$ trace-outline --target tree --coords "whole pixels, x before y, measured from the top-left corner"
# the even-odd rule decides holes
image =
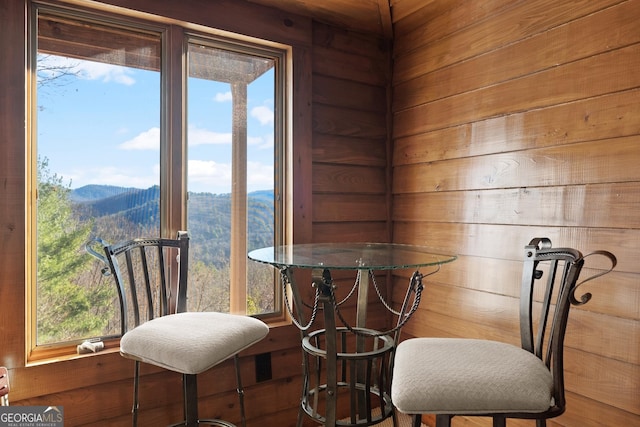
[[[208,265],[194,256],[190,256],[189,269],[188,306],[188,311],[208,311],[229,312],[230,307],[229,274],[229,266],[227,265],[219,269],[212,265]]]
[[[48,167],[48,159],[38,160],[37,251],[37,331],[39,344],[91,336],[100,334],[108,320],[93,315],[92,307],[104,300],[104,293],[93,293],[79,283],[78,279],[89,267],[92,260],[84,253],[83,248],[89,237],[92,226],[91,222],[82,223],[74,214],[69,196],[71,185],[63,185],[63,178],[51,173]]]

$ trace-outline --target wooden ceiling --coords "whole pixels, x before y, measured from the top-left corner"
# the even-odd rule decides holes
[[[377,35],[391,40],[394,35],[393,24],[405,18],[410,18],[409,28],[440,14],[451,8],[462,4],[463,0],[245,0],[250,2],[283,10],[287,12],[310,17],[317,21],[354,31]]]
[[[392,29],[391,4],[406,2],[415,0],[247,0],[251,2],[281,9],[289,12],[311,17],[317,21],[361,32],[377,34],[387,38],[392,38]]]

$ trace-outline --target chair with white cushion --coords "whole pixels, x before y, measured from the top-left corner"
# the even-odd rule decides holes
[[[411,338],[399,344],[395,356],[392,385],[392,402],[401,413],[413,414],[413,426],[420,426],[421,414],[436,414],[436,427],[448,427],[455,415],[492,417],[494,427],[505,427],[507,418],[535,419],[537,427],[546,426],[546,419],[561,415],[565,409],[563,366],[563,345],[570,307],[587,303],[592,295],[587,293],[577,300],[575,294],[585,257],[577,250],[569,248],[553,248],[548,238],[537,238],[524,248],[524,263],[520,299],[520,323],[521,347],[501,342],[478,339],[450,338]],[[592,277],[588,280],[609,272],[615,267],[616,257],[607,251],[598,251],[593,254],[603,255],[611,261],[611,268]]]
[[[140,362],[147,363],[180,373],[183,377],[184,421],[173,425],[192,427],[202,424],[227,427],[234,427],[230,422],[219,420],[200,420],[198,414],[197,375],[234,356],[240,401],[241,419],[244,426],[244,402],[237,355],[241,351],[263,339],[268,334],[268,327],[261,321],[252,317],[214,312],[188,312],[186,303],[189,248],[189,238],[187,232],[178,232],[178,239],[136,239],[112,245],[102,242],[106,258],[100,256],[109,266],[107,273],[112,275],[116,283],[120,300],[122,337],[120,344],[121,356],[135,360],[134,387],[133,426],[137,426]]]

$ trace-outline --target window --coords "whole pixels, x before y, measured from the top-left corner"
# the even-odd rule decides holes
[[[190,35],[187,50],[187,99],[188,195],[188,225],[192,233],[191,246],[197,260],[189,266],[193,297],[189,298],[195,310],[208,310],[254,314],[273,312],[280,304],[274,289],[273,271],[267,266],[247,262],[247,250],[274,245],[274,210],[279,207],[274,202],[274,158],[275,125],[276,121],[275,106],[283,102],[275,97],[277,65],[285,60],[281,52],[250,47],[229,46],[227,42]],[[232,287],[238,283],[248,283],[248,286]]]
[[[177,230],[188,229],[191,236],[189,310],[212,310],[266,316],[282,314],[282,300],[273,269],[245,261],[247,250],[286,242],[290,225],[286,223],[288,169],[287,119],[288,47],[189,29],[110,17],[106,20],[43,6],[34,10],[32,22],[35,36],[31,48],[33,133],[29,151],[32,198],[29,211],[31,220],[30,259],[32,275],[31,348],[45,348],[88,338],[115,335],[119,329],[117,298],[110,278],[101,276],[102,265],[83,250],[86,242],[97,236],[112,243],[127,238],[159,235],[174,237]]]

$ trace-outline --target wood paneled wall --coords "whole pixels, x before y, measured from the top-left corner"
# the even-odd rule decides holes
[[[109,4],[147,12],[157,17],[181,20],[290,43],[295,46],[298,102],[295,109],[296,241],[393,241],[432,245],[460,254],[460,259],[430,278],[420,311],[405,330],[415,336],[473,336],[517,342],[517,299],[523,245],[533,236],[549,236],[556,245],[577,247],[585,252],[603,247],[619,257],[617,271],[583,287],[595,295],[588,305],[574,309],[569,324],[567,358],[568,411],[549,425],[566,426],[640,425],[640,269],[635,261],[640,254],[640,170],[640,101],[640,0],[525,1],[393,0],[393,68],[388,43],[378,38],[328,26],[261,6],[230,0],[188,0],[178,3],[168,0],[104,0]],[[13,403],[27,405],[63,405],[66,426],[129,426],[132,365],[114,352],[24,368],[24,188],[24,0],[0,1],[0,39],[6,56],[0,71],[0,292],[5,309],[0,311],[1,363],[12,367]],[[294,327],[278,327],[263,342],[242,354],[249,426],[294,426],[301,386],[299,334]],[[180,416],[179,377],[148,368],[143,383],[143,398],[154,403],[143,414],[144,425],[160,425]],[[231,365],[227,362],[201,378],[202,414],[238,420]],[[273,380],[255,382],[253,354],[265,352],[272,354]],[[489,425],[487,420],[454,419],[454,425]],[[382,313],[374,313],[372,320],[381,326],[386,321]],[[409,277],[396,276],[393,282],[402,289]],[[337,275],[339,284],[351,282],[350,275]],[[594,263],[585,275],[604,267]]]
[[[390,44],[373,37],[314,23],[309,19],[258,5],[232,0],[187,0],[177,3],[172,0],[104,0],[103,4],[131,10],[150,14],[146,18],[169,22],[176,20],[217,28],[290,44],[294,49],[294,201],[295,241],[390,241],[389,133]],[[130,426],[133,363],[119,356],[116,341],[100,354],[68,358],[29,365],[25,351],[25,293],[27,282],[25,274],[25,92],[26,0],[0,1],[0,40],[6,60],[0,68],[0,270],[0,292],[3,308],[0,312],[0,364],[9,367],[12,386],[11,403],[17,405],[58,405],[64,407],[65,426]],[[295,426],[301,389],[301,352],[299,331],[293,326],[273,327],[265,340],[241,354],[248,426]],[[144,365],[141,386],[140,426],[165,425],[182,417],[180,376]],[[239,424],[232,362],[226,362],[198,377],[201,416],[223,418]],[[271,353],[272,379],[256,383],[254,354]],[[381,313],[371,313],[373,325],[384,325],[388,319]],[[337,280],[351,286],[353,277],[336,275]],[[74,0],[51,0],[53,4],[82,3]]]
[[[314,27],[313,83],[313,242],[375,241],[386,242],[390,240],[389,226],[388,179],[388,107],[388,87],[390,83],[390,46],[388,42],[316,23]]]
[[[389,186],[390,156],[389,113],[389,90],[391,81],[390,42],[316,23],[313,32],[313,174],[312,242],[390,242]],[[353,287],[354,272],[333,271],[332,275],[338,286],[338,295],[345,294]],[[385,328],[389,319],[384,316],[384,310],[372,311],[369,316],[369,326]],[[377,279],[382,288],[386,287],[387,282],[384,276]],[[344,313],[355,321],[355,311]]]
[[[518,344],[518,296],[523,246],[533,237],[549,236],[555,245],[575,247],[586,253],[598,249],[610,250],[620,259],[615,272],[583,286],[594,295],[589,305],[575,308],[570,316],[566,346],[567,412],[548,424],[555,426],[607,426],[640,425],[640,247],[640,54],[640,0],[557,1],[553,0],[512,1],[496,0],[479,2],[398,0],[394,2],[393,133],[393,241],[432,245],[460,254],[460,258],[429,279],[420,311],[405,329],[414,336],[446,336],[491,338]],[[453,425],[490,425],[489,419],[455,419]],[[605,266],[589,257],[584,277]],[[509,421],[509,425],[531,425],[531,422]]]
[[[25,200],[26,179],[25,170],[27,121],[25,116],[26,88],[27,0],[7,0],[0,2],[0,43],[4,52],[0,75],[0,224],[0,299],[3,305],[0,311],[0,364],[9,367],[11,385],[10,402],[14,405],[55,405],[64,407],[65,426],[131,426],[132,384],[133,363],[118,355],[117,342],[108,343],[106,350],[95,355],[62,357],[30,364],[26,343],[26,296],[28,281],[25,271],[25,245],[26,241]],[[304,241],[310,238],[311,173],[304,165],[311,165],[311,79],[312,27],[310,19],[255,5],[223,0],[216,2],[194,0],[181,2],[179,6],[173,1],[145,1],[113,0],[112,5],[150,13],[144,17],[166,23],[174,19],[242,33],[292,45],[296,72],[293,97],[296,101],[294,136],[297,143],[293,154],[299,158],[295,167],[300,169],[295,187],[297,204],[294,210],[297,238]],[[245,387],[248,425],[295,425],[301,384],[301,369],[290,369],[301,364],[299,333],[293,326],[273,327],[266,339],[242,353],[243,380]],[[180,375],[144,365],[141,386],[140,427],[166,425],[182,418]],[[198,377],[201,416],[223,418],[239,424],[238,404],[232,361],[228,361]],[[255,354],[271,353],[272,379],[260,383],[256,381]],[[71,2],[53,1],[49,3],[64,5]],[[103,6],[94,2],[99,13]],[[116,11],[126,14],[125,8]]]

